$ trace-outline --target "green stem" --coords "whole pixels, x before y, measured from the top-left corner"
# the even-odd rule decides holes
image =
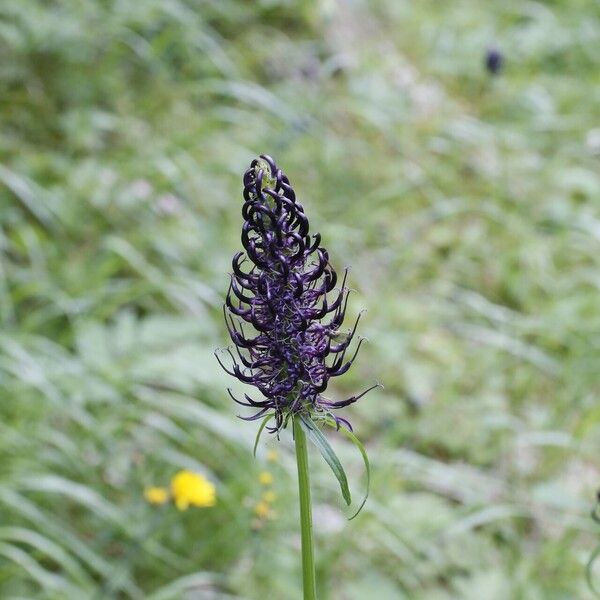
[[[304,600],[316,600],[316,586],[314,562],[314,555],[311,502],[309,469],[306,436],[302,427],[299,417],[294,417],[293,424],[298,472],[298,476],[300,507],[300,516],[302,551],[302,562],[303,580]]]

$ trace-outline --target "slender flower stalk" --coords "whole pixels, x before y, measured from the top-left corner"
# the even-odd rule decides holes
[[[344,431],[360,450],[369,474],[368,460],[362,446],[352,433],[352,428],[347,419],[334,415],[332,411],[352,404],[376,386],[343,400],[334,401],[324,395],[330,379],[346,373],[357,356],[362,340],[349,352],[360,318],[360,314],[351,329],[345,332],[340,329],[345,316],[349,292],[346,286],[347,269],[338,288],[338,275],[330,264],[327,250],[320,245],[320,234],[310,235],[308,219],[288,179],[270,156],[264,155],[253,161],[244,175],[241,240],[245,253],[239,252],[233,257],[231,281],[223,309],[233,349],[228,348],[226,362],[216,353],[220,365],[230,374],[243,383],[254,386],[263,396],[257,400],[246,394],[238,400],[229,388],[228,393],[236,403],[253,409],[254,413],[241,419],[262,421],[257,438],[272,417],[275,423],[267,429],[278,434],[292,419],[298,470],[304,596],[305,600],[314,600],[316,595],[307,436],[319,449],[338,479],[346,502],[351,502],[346,476],[340,463],[317,424],[332,425]],[[253,333],[245,331],[243,323],[252,327]]]
[[[301,426],[299,417],[294,417],[294,433],[298,474],[300,509],[303,584],[304,600],[314,600],[316,596],[316,583],[314,561],[314,548],[311,501],[310,480],[306,436]]]

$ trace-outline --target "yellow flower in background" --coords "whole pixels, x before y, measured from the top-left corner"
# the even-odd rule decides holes
[[[276,496],[274,492],[269,490],[269,491],[264,492],[262,496],[262,501],[266,503],[273,503],[276,498]]]
[[[279,457],[279,455],[277,451],[273,449],[269,449],[268,451],[267,449],[266,457],[267,461],[273,463],[278,461]]]
[[[267,519],[273,519],[276,517],[276,513],[272,509],[272,505],[276,498],[276,494],[270,489],[266,489],[262,494],[260,499],[254,507],[254,512],[258,519],[253,522],[253,527],[258,528],[262,527],[264,523]],[[261,485],[266,486],[272,485],[273,477],[271,473],[267,471],[259,473],[258,479]]]
[[[257,516],[262,519],[267,518],[270,514],[271,510],[270,506],[267,502],[261,501],[256,504],[255,509],[254,509]]]
[[[215,489],[214,485],[201,475],[189,470],[182,470],[175,474],[170,483],[170,490],[162,487],[149,487],[144,490],[145,499],[151,504],[160,505],[164,504],[172,499],[179,510],[186,510],[189,506],[202,507],[206,507],[213,506],[216,501]]]
[[[171,493],[174,500],[175,504],[179,510],[186,510],[189,506],[204,507],[213,506],[216,501],[214,485],[201,475],[188,470],[182,470],[175,475],[171,481]]]
[[[144,494],[147,501],[152,504],[161,505],[166,503],[169,499],[169,493],[167,489],[160,487],[150,487],[145,489]]]
[[[269,485],[273,482],[273,477],[271,473],[266,471],[264,471],[259,474],[259,480],[260,484],[265,485]]]

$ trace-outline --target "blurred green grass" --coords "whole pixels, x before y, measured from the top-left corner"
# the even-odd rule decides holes
[[[239,248],[241,174],[255,154],[269,152],[284,167],[338,268],[351,264],[352,312],[368,307],[361,332],[372,341],[335,391],[341,397],[379,379],[386,385],[349,411],[374,465],[372,494],[363,514],[347,524],[330,472],[314,456],[319,585],[322,599],[590,599],[582,571],[598,536],[588,515],[600,480],[600,442],[600,174],[600,12],[592,0],[488,4],[391,1],[247,2],[228,0],[60,1],[22,0],[0,4],[0,596],[8,598],[298,598],[300,582],[293,455],[285,435],[276,466],[265,463],[264,446],[256,461],[250,456],[255,427],[238,419],[211,351],[227,342],[220,311],[232,254]],[[180,467],[198,470],[216,482],[219,501],[215,508],[182,512],[145,504],[144,486],[165,484]],[[276,518],[257,527],[253,509],[261,494],[258,473],[273,471]],[[339,438],[334,439],[357,492],[362,484],[361,458]],[[491,44],[504,50],[507,68],[494,80],[483,71],[483,54]]]

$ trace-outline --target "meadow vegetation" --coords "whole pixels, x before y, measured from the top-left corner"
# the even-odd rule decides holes
[[[298,599],[300,590],[295,464],[289,435],[262,440],[256,460],[251,456],[256,426],[243,422],[225,390],[233,381],[219,369],[212,351],[228,343],[221,310],[232,256],[239,248],[241,176],[254,155],[267,152],[285,169],[338,271],[351,264],[349,320],[367,307],[360,331],[369,339],[353,369],[329,391],[341,399],[380,380],[384,385],[347,411],[372,460],[372,495],[360,516],[348,523],[335,480],[316,452],[313,457],[318,583],[322,600],[507,600],[592,599],[583,571],[600,533],[589,517],[600,480],[600,11],[593,0],[478,2],[219,0],[21,0],[0,2],[0,591],[4,599]],[[163,486],[183,468],[199,472],[216,485],[216,505],[185,510],[148,504],[143,493],[148,486]],[[357,499],[365,483],[361,457],[341,435],[331,439],[346,467]],[[494,78],[482,66],[487,47],[502,49],[506,67]]]

